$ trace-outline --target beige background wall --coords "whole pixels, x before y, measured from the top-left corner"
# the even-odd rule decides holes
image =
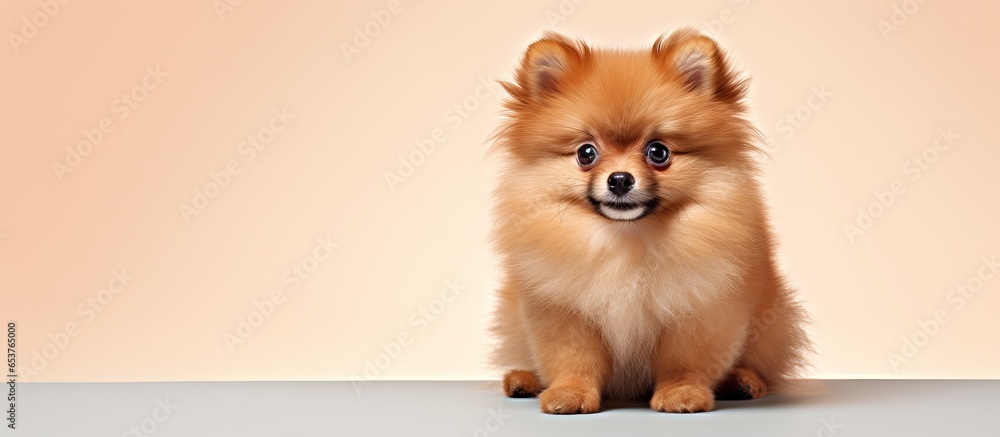
[[[36,381],[343,379],[366,377],[452,379],[495,377],[484,364],[488,346],[485,330],[497,273],[486,240],[492,167],[484,155],[487,137],[498,123],[499,94],[490,81],[509,77],[521,50],[546,28],[586,37],[591,42],[646,47],[660,33],[684,24],[703,25],[715,34],[753,77],[754,117],[774,143],[765,178],[785,267],[817,322],[811,332],[819,350],[814,374],[824,377],[999,378],[1000,282],[982,262],[1000,253],[997,106],[1000,32],[991,20],[1000,10],[995,2],[855,1],[851,2],[707,1],[392,2],[116,1],[56,3],[7,1],[0,28],[8,45],[0,46],[0,136],[0,318],[18,321],[21,376]],[[895,188],[889,207],[871,204]],[[980,291],[964,296],[954,289],[960,282]],[[858,221],[860,207],[878,216]],[[880,32],[880,19],[897,29]],[[390,186],[385,174],[401,172]]]

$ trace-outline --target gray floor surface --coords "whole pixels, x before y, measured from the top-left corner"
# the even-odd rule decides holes
[[[351,382],[177,382],[155,383],[30,383],[17,385],[17,429],[0,431],[0,436],[293,436],[651,436],[1000,436],[1000,381],[962,380],[824,380],[825,393],[808,397],[770,395],[760,400],[719,402],[715,412],[682,415],[652,412],[641,403],[614,403],[597,414],[570,416],[543,415],[539,410],[537,399],[508,399],[502,396],[497,381],[381,381],[359,386]]]

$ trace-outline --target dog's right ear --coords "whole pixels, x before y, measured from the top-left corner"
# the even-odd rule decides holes
[[[746,94],[748,84],[747,80],[739,78],[737,73],[730,66],[722,50],[714,40],[691,28],[685,28],[676,31],[670,35],[658,38],[652,49],[653,56],[669,69],[679,82],[690,92],[706,93],[719,100],[732,103],[740,102]]]
[[[557,34],[549,32],[545,34],[543,38],[530,45],[525,54],[516,76],[516,81],[520,92],[518,97],[524,100],[536,100],[558,92],[565,81],[569,72],[581,62],[587,49],[584,45]]]

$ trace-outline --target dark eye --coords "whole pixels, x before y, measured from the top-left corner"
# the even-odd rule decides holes
[[[589,167],[595,163],[598,157],[598,153],[596,148],[593,144],[587,143],[580,146],[577,151],[577,158],[579,163],[581,167]]]
[[[647,162],[652,165],[660,167],[664,166],[669,162],[671,155],[670,151],[665,144],[659,141],[652,141],[647,144],[645,154]]]

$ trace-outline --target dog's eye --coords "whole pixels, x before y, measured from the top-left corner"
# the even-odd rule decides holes
[[[671,153],[665,144],[659,141],[650,141],[646,147],[645,154],[647,162],[654,166],[662,167],[668,164],[671,157]]]
[[[598,157],[598,153],[596,147],[592,144],[587,143],[580,146],[577,151],[577,156],[578,162],[580,166],[586,168],[592,166],[596,161]]]

